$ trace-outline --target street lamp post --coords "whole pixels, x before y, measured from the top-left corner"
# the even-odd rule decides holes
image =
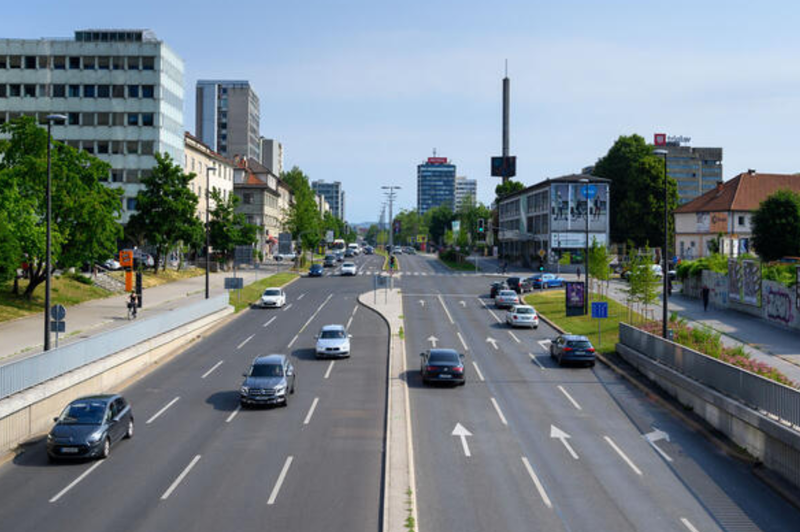
[[[589,186],[590,180],[587,178],[583,178],[579,180],[584,188],[583,192],[586,202],[586,206],[584,214],[585,216],[585,257],[584,257],[586,289],[584,295],[584,314],[588,314],[589,282],[589,196]]]
[[[216,167],[208,166],[206,169],[206,192],[205,197],[206,201],[205,210],[206,255],[205,259],[205,299],[209,299],[210,295],[210,224],[209,220],[210,202],[210,173],[216,171]]]
[[[668,193],[667,150],[657,149],[653,153],[657,155],[663,156],[664,164],[664,187],[663,189],[664,195],[663,199],[664,203],[663,209],[664,225],[663,241],[662,260],[662,278],[663,282],[662,303],[662,336],[665,340],[668,335],[668,288],[669,284],[668,249]]]
[[[51,175],[51,150],[52,140],[51,129],[53,121],[64,122],[67,118],[65,115],[57,114],[46,115],[48,140],[47,149],[47,165],[46,188],[46,262],[45,267],[46,271],[45,288],[44,323],[44,351],[50,350],[50,320],[51,268]]]

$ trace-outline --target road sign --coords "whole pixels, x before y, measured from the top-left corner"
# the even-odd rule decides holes
[[[251,264],[253,259],[253,250],[251,246],[243,245],[236,245],[234,251],[234,259],[236,264]]]
[[[333,230],[329,230],[326,232],[326,236],[325,240],[327,244],[333,243],[334,239],[334,232]]]
[[[459,233],[460,231],[460,221],[458,220],[456,220],[452,222],[452,232],[455,233]]]
[[[544,249],[540,249],[538,253],[538,254],[540,258],[544,258],[545,257],[547,253]]]
[[[50,312],[51,318],[56,321],[63,321],[66,315],[66,310],[64,306],[60,304],[56,304],[51,307]]]
[[[420,234],[416,236],[417,243],[418,243],[422,244],[427,242],[427,235],[425,234]]]
[[[65,331],[65,322],[63,321],[51,321],[50,324],[50,330],[51,332],[60,333],[64,333]],[[57,340],[56,343],[57,345]]]
[[[119,252],[120,261],[119,259],[121,267],[133,267],[133,250],[123,250]]]
[[[591,310],[592,318],[603,319],[608,318],[608,302],[591,302]]]
[[[224,279],[224,289],[228,290],[241,289],[243,288],[243,278],[239,277],[240,278],[233,277],[229,277]]]

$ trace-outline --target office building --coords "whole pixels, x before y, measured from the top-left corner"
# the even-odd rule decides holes
[[[261,136],[260,141],[261,164],[272,172],[279,177],[283,172],[283,147],[281,143],[273,139],[267,139]]]
[[[678,186],[679,204],[685,204],[711,190],[716,188],[717,184],[722,181],[722,161],[723,153],[722,148],[699,147],[695,148],[683,144],[691,141],[689,137],[671,136],[664,134],[655,134],[655,148],[667,150],[667,174],[676,181]]]
[[[329,183],[322,181],[312,181],[312,188],[316,194],[322,195],[328,203],[332,214],[336,217],[344,221],[345,219],[345,193],[342,187],[341,182],[337,181]]]
[[[68,116],[66,123],[52,125],[53,138],[94,155],[110,164],[109,186],[123,188],[122,220],[125,224],[136,208],[136,195],[141,188],[140,179],[149,174],[155,165],[154,152],[168,153],[178,165],[184,161],[183,98],[183,61],[150,30],[79,30],[72,39],[0,39],[0,124],[23,115],[35,117],[44,126],[48,114],[57,113]]]
[[[456,166],[452,164],[444,157],[429,157],[425,162],[417,166],[417,212],[422,215],[432,208],[447,204],[451,209],[455,207],[456,183]]]
[[[195,135],[205,144],[224,156],[231,159],[238,156],[260,160],[260,136],[259,132],[260,112],[259,98],[252,89],[248,81],[214,80],[199,80],[196,86],[196,128]]]
[[[457,210],[467,203],[473,205],[476,203],[477,193],[477,179],[468,179],[462,176],[457,176],[455,184],[455,209]]]
[[[207,207],[206,198],[206,186],[208,185],[211,191],[217,190],[221,195],[223,201],[227,201],[233,192],[234,184],[234,162],[223,157],[189,133],[185,131],[185,149],[183,165],[185,173],[194,173],[195,176],[190,183],[190,189],[198,196],[197,215],[201,220],[205,221]],[[212,210],[214,206],[213,200],[209,197]]]

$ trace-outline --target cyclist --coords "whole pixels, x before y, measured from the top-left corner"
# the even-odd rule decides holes
[[[138,299],[135,292],[131,292],[127,302],[129,319],[134,318],[134,320],[137,316]]]

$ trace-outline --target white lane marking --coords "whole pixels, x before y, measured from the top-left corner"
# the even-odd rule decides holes
[[[162,414],[175,403],[180,399],[179,395],[172,400],[168,403],[161,409],[157,412],[150,418],[146,421],[146,424],[149,424],[159,417]]]
[[[478,299],[479,301],[485,309],[488,310],[497,323],[501,323],[502,321],[494,312],[494,311],[490,309],[486,303],[479,296]]]
[[[298,295],[297,299],[298,301],[302,299],[304,297],[305,293],[302,293]]]
[[[508,423],[495,398],[491,397],[491,401],[502,423],[507,426],[509,424]]]
[[[196,455],[186,468],[180,474],[164,493],[161,497],[161,500],[166,500],[178,486],[188,474],[200,459],[202,455]]]
[[[550,437],[553,439],[559,439],[565,447],[573,459],[577,460],[580,458],[569,443],[568,440],[571,436],[557,427],[553,425],[551,425]]]
[[[510,330],[508,330],[509,335],[518,343],[521,343],[520,339]]]
[[[313,320],[321,310],[327,303],[333,295],[332,292],[310,317],[300,329],[292,342],[292,343],[297,339],[297,335],[303,332],[305,329]],[[288,346],[291,347],[291,344]]]
[[[438,298],[449,320],[451,324],[454,324],[454,321],[448,309],[447,308],[441,295],[439,295]]]
[[[104,462],[98,461],[88,469],[85,471],[72,482],[63,489],[49,500],[50,503],[54,503],[58,501],[61,497],[80,482],[100,465]]]
[[[463,451],[466,457],[471,457],[471,453],[467,441],[467,437],[472,435],[468,430],[459,423],[457,423],[451,435],[459,437],[461,441]]]
[[[243,341],[237,346],[237,350],[240,349],[254,337],[254,333],[253,335],[251,335]]]
[[[268,505],[273,505],[277,497],[283,482],[285,478],[289,468],[293,460],[293,456],[288,456],[286,461],[280,473],[277,481],[273,489],[267,502]]]
[[[477,374],[480,380],[481,381],[485,381],[484,377],[476,362],[474,361],[472,361],[472,363]]]
[[[332,360],[329,365],[327,370],[324,375],[324,379],[328,379],[334,366],[335,362],[335,360]]]
[[[291,348],[292,346],[298,338],[298,334],[295,334],[293,338],[288,345],[287,348]]]
[[[673,461],[671,457],[664,452],[661,448],[656,445],[656,442],[663,439],[667,441],[670,441],[668,434],[663,431],[657,429],[653,426],[654,430],[650,433],[642,435],[646,440],[666,461],[671,462]]]
[[[572,396],[560,385],[556,387],[561,391],[577,410],[582,410],[582,408]]]
[[[209,375],[223,363],[225,361],[220,361],[212,367],[201,376],[201,379],[204,379]]]
[[[318,397],[315,397],[309,410],[305,418],[303,423],[304,425],[308,425],[312,417],[318,403]]]
[[[346,325],[346,329],[349,330],[353,320],[353,316],[351,314],[351,316],[348,320],[347,324]]]
[[[266,327],[270,325],[276,318],[278,316],[273,316],[271,319],[264,323],[262,327]]]
[[[687,519],[685,518],[681,518],[681,523],[691,532],[699,532],[697,528],[695,528],[691,522]]]
[[[486,340],[487,343],[491,343],[496,350],[498,349],[497,346],[497,341],[494,339],[490,337],[489,336]]]
[[[469,348],[465,342],[461,334],[457,330],[457,336],[462,344],[463,347],[465,351],[469,350]]]
[[[353,318],[355,316],[357,311],[359,307],[357,304],[354,308],[353,312],[352,313]]]
[[[552,508],[552,503],[550,499],[535,472],[532,467],[527,458],[523,456],[521,459],[536,487],[538,492],[544,503],[548,508]]]
[[[241,405],[237,405],[236,409],[229,415],[225,422],[230,423],[239,412],[241,409]]]
[[[542,348],[544,350],[548,352],[552,341],[548,339],[549,340],[542,340],[538,341],[538,343]]]
[[[604,435],[604,438],[609,444],[617,453],[628,465],[636,474],[642,476],[643,474],[641,470],[629,459],[610,437]]]
[[[286,306],[281,310],[285,311],[289,310],[292,306],[291,302],[290,304]]]
[[[541,364],[541,363],[535,355],[531,353],[528,353],[529,357],[543,370],[546,370],[546,367]]]

